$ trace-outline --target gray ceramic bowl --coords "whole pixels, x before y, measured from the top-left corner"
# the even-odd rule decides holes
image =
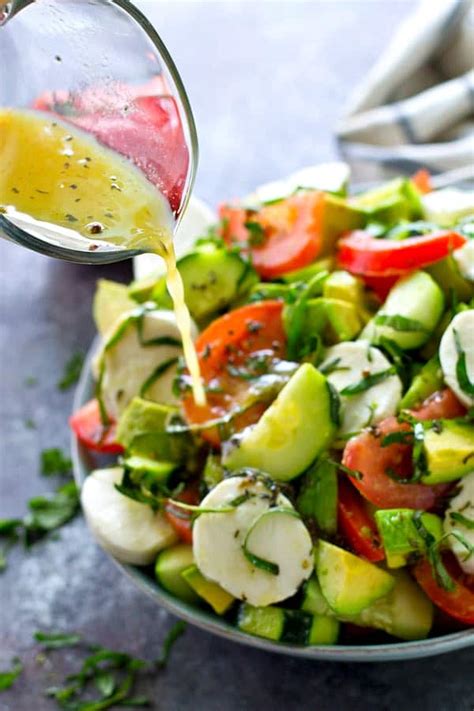
[[[242,632],[216,615],[185,603],[171,595],[159,586],[155,580],[138,567],[122,564],[115,561],[119,568],[141,589],[167,610],[186,621],[200,628],[235,642],[277,653],[318,660],[378,662],[426,657],[445,653],[474,645],[474,630],[468,630],[418,641],[404,642],[396,641],[392,643],[369,645],[353,645],[317,646],[305,647],[275,642],[251,636]],[[75,478],[79,488],[90,471],[98,464],[90,452],[83,447],[72,436],[71,447]],[[91,360],[97,346],[96,341],[91,347],[75,394],[74,412],[94,396],[94,383],[91,371]]]

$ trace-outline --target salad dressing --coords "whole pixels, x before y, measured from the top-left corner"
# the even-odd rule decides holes
[[[0,108],[0,210],[13,218],[17,215],[24,215],[39,221],[60,236],[62,228],[65,235],[72,230],[83,239],[88,240],[88,249],[94,251],[105,243],[157,254],[164,259],[167,271],[167,286],[174,305],[177,324],[181,334],[185,360],[191,376],[194,399],[198,405],[205,404],[206,398],[200,375],[199,363],[191,335],[191,318],[184,300],[183,283],[177,267],[172,237],[174,219],[167,200],[130,162],[100,144],[87,134],[49,114],[33,111]]]

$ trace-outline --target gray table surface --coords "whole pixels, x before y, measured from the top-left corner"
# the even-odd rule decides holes
[[[381,0],[350,2],[332,0],[306,3],[248,2],[140,2],[152,17],[179,66],[195,111],[202,153],[195,192],[213,204],[223,198],[246,193],[257,183],[282,175],[303,165],[337,156],[331,135],[346,97],[381,52],[393,30],[414,4]],[[0,516],[23,515],[27,498],[54,487],[39,475],[39,452],[50,446],[68,447],[67,416],[71,408],[72,393],[57,391],[58,376],[73,350],[86,349],[94,333],[90,308],[96,278],[130,279],[130,264],[97,269],[56,262],[4,242],[0,246],[1,347],[0,436]],[[426,711],[473,710],[474,649],[421,661],[380,665],[336,664],[296,660],[241,647],[191,628],[176,646],[169,669],[142,685],[159,710],[235,711],[243,709],[303,709],[369,711],[422,708]],[[43,696],[43,689],[74,666],[75,650],[55,654],[53,663],[38,667],[32,635],[37,628],[77,630],[98,643],[152,659],[174,620],[133,586],[94,543],[80,517],[61,531],[60,540],[41,543],[29,554],[18,548],[11,556],[8,569],[0,578],[0,669],[16,654],[24,660],[25,671],[12,690],[0,695],[0,711],[44,711],[56,706]],[[37,386],[26,387],[25,378],[37,376]],[[32,417],[38,428],[28,429],[24,422]]]

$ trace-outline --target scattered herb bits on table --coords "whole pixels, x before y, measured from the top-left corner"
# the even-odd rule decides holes
[[[157,275],[127,286],[101,280],[98,285],[93,312],[102,341],[93,366],[97,381],[97,398],[72,415],[71,426],[81,442],[93,451],[117,454],[115,466],[93,470],[82,487],[82,505],[91,528],[100,544],[122,562],[145,566],[160,587],[190,605],[207,608],[249,634],[297,645],[349,644],[356,625],[408,641],[474,625],[474,196],[464,195],[461,212],[455,191],[429,191],[429,180],[400,178],[364,193],[348,197],[343,181],[328,192],[321,189],[321,170],[300,179],[274,183],[280,192],[262,189],[244,200],[220,206],[220,221],[178,262],[191,315],[207,403],[199,407],[193,399],[164,277]]]

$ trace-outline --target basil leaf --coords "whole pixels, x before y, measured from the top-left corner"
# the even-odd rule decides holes
[[[374,323],[378,326],[386,326],[391,328],[396,331],[403,332],[422,332],[427,333],[429,332],[421,322],[417,320],[408,318],[401,315],[396,315],[380,314],[375,316]]]
[[[60,390],[66,390],[78,381],[81,373],[84,362],[84,353],[78,352],[71,356],[65,365],[63,374],[60,380],[58,381],[57,386]]]
[[[162,651],[159,657],[156,661],[157,665],[162,668],[166,666],[169,660],[170,655],[173,648],[178,639],[183,635],[188,625],[183,621],[177,621],[172,627],[164,639]]]
[[[27,543],[31,543],[31,539],[60,527],[66,523],[75,516],[79,508],[79,493],[74,482],[71,482],[58,489],[56,493],[51,495],[34,497],[27,503],[30,511],[24,522]]]
[[[10,688],[21,673],[23,669],[23,666],[19,658],[15,657],[12,661],[12,668],[8,671],[4,671],[0,672],[0,692]]]
[[[60,448],[50,448],[50,449],[46,449],[41,452],[41,475],[48,476],[66,474],[70,473],[72,466],[72,460],[64,454]]]
[[[253,221],[247,221],[243,224],[249,232],[249,236],[247,241],[250,247],[258,247],[264,245],[267,239],[265,231],[263,227],[259,222]]]
[[[474,520],[468,518],[462,514],[458,512],[450,512],[449,516],[453,521],[458,523],[470,530],[474,530]]]
[[[34,639],[42,644],[45,649],[56,649],[64,647],[77,645],[81,640],[81,636],[74,633],[69,633],[54,632],[48,633],[40,631],[34,632]]]
[[[385,370],[370,374],[355,384],[349,385],[342,389],[339,394],[342,396],[352,396],[358,394],[367,390],[391,376],[396,374],[396,368],[393,366]]]
[[[459,385],[464,392],[474,398],[474,383],[470,381],[470,379],[467,370],[466,354],[462,347],[459,336],[459,335],[453,327],[453,335],[458,357],[456,365],[456,375]]]

